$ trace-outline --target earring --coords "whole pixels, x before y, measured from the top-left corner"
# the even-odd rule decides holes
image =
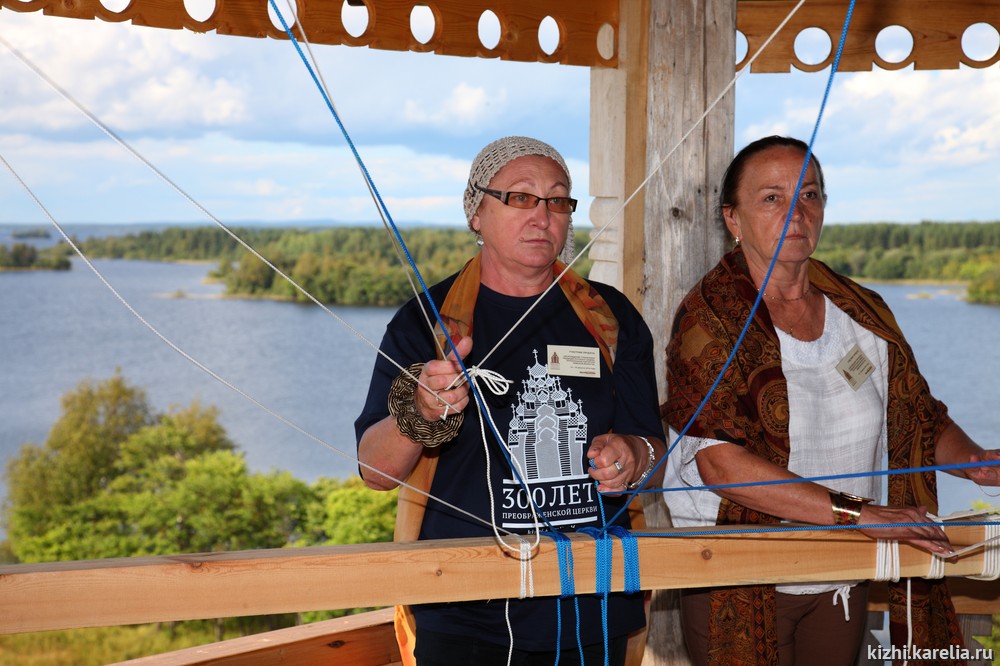
[[[741,241],[741,239],[740,237],[736,237],[735,240],[736,245],[739,245]]]
[[[482,247],[483,247],[484,243],[483,237],[482,237],[481,233],[477,231],[476,234],[475,242],[477,246]]]

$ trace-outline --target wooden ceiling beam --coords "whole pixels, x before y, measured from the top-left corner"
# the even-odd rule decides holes
[[[1000,49],[986,60],[974,60],[962,50],[962,37],[970,26],[984,22],[1000,32],[1000,3],[995,0],[879,0],[875,2],[856,2],[839,67],[839,71],[869,71],[875,68],[894,70],[912,66],[916,69],[957,69],[962,65],[977,68],[986,68],[1000,62]],[[793,67],[805,71],[817,71],[832,65],[849,2],[845,0],[809,0],[791,19],[778,36],[752,65],[751,72],[789,72]],[[747,55],[737,65],[738,70],[753,53],[759,50],[770,35],[797,4],[797,0],[740,0],[738,8],[737,26],[748,42]],[[808,64],[796,57],[794,44],[796,36],[810,28],[818,28],[827,34],[831,42],[830,54],[818,63]],[[886,60],[876,52],[876,39],[883,30],[893,26],[904,29],[912,35],[913,47],[909,54],[895,61]]]
[[[386,50],[426,52],[448,55],[600,67],[618,67],[619,0],[426,0],[417,6],[428,7],[434,19],[434,31],[424,44],[411,31],[411,15],[417,3],[412,0],[364,0],[368,26],[358,37],[350,34],[343,23],[343,0],[297,0],[297,6],[310,43],[358,46]],[[881,0],[857,3],[840,66],[841,71],[868,71],[874,68],[956,69],[963,65],[980,69],[1000,63],[1000,50],[985,60],[974,60],[962,50],[962,36],[969,27],[982,22],[1000,30],[1000,3],[995,0]],[[133,0],[119,12],[111,11],[98,0],[0,0],[0,8],[20,12],[42,11],[45,15],[126,23],[143,26],[259,38],[287,39],[286,34],[269,19],[268,0],[217,0],[213,14],[201,22],[189,16],[182,0]],[[849,1],[845,0],[809,0],[753,65],[754,72],[816,71],[830,65]],[[748,54],[754,54],[796,4],[798,0],[738,0],[737,29],[747,38]],[[831,38],[830,54],[819,63],[805,63],[795,55],[794,38],[808,28],[819,28]],[[893,62],[876,53],[876,38],[883,29],[896,25],[912,34],[913,47],[908,55]],[[491,12],[499,24],[499,42],[489,48],[480,41],[478,25],[485,12]],[[549,17],[559,30],[559,41],[554,51],[546,53],[539,44],[539,26]]]
[[[355,11],[367,12],[367,26],[362,34],[355,36],[349,33],[343,19],[344,0],[295,0],[299,18],[311,44],[338,44],[399,51],[430,52],[445,55],[503,59],[516,61],[614,67],[618,64],[614,40],[618,25],[618,0],[547,0],[543,2],[527,2],[520,0],[365,0],[364,7],[353,7]],[[269,0],[216,0],[214,12],[201,22],[189,15],[182,0],[133,0],[120,12],[112,12],[98,0],[0,0],[0,7],[19,12],[43,11],[47,15],[81,19],[99,19],[110,22],[131,22],[135,25],[258,38],[288,39],[286,33],[269,19]],[[434,20],[434,30],[425,44],[419,41],[411,31],[411,15],[416,6],[429,8]],[[485,12],[491,12],[499,26],[499,42],[489,48],[479,38],[479,22]],[[545,19],[551,19],[558,28],[559,42],[553,53],[546,53],[539,43],[539,27]],[[292,26],[296,38],[302,40],[301,29]],[[286,0],[278,0],[277,6],[285,12]]]

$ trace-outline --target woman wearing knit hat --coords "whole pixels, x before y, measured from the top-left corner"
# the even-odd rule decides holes
[[[633,305],[615,288],[585,280],[558,260],[566,248],[577,201],[571,198],[571,179],[563,157],[550,145],[527,137],[504,137],[485,147],[473,162],[464,196],[465,216],[481,250],[459,273],[428,289],[446,328],[429,331],[422,312],[427,294],[402,306],[388,326],[380,350],[409,370],[403,372],[380,356],[376,361],[366,404],[355,425],[366,485],[381,491],[400,486],[396,541],[533,533],[536,528],[570,531],[585,527],[602,527],[602,515],[614,516],[623,505],[625,490],[660,482],[653,465],[665,452],[655,383],[651,334]],[[506,664],[521,663],[569,663],[602,664],[605,656],[600,597],[586,594],[575,599],[540,598],[425,604],[397,612],[397,631],[405,661],[411,651],[420,665]],[[624,664],[628,635],[644,627],[643,594],[610,594],[607,612],[610,664]],[[480,390],[481,401],[472,396],[455,352],[473,374],[490,372],[495,390]],[[616,523],[629,527],[628,514],[624,511]],[[480,423],[487,411],[484,439]],[[429,501],[412,487],[429,492]]]

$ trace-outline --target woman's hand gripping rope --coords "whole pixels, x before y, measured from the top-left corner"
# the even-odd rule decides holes
[[[639,437],[614,433],[607,433],[594,438],[586,456],[594,463],[588,472],[593,479],[599,482],[598,491],[609,493],[621,493],[625,491],[629,483],[640,477],[647,466],[648,457],[646,443]]]
[[[444,420],[450,414],[460,413],[469,403],[469,387],[465,380],[460,363],[455,359],[455,350],[463,360],[471,351],[473,342],[471,337],[465,337],[457,342],[453,351],[449,353],[446,359],[428,361],[424,366],[418,379],[419,383],[414,399],[415,405],[421,416],[427,421]]]

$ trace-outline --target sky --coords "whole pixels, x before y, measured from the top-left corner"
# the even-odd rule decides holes
[[[370,223],[379,219],[349,147],[289,42],[163,30],[0,10],[0,35],[204,207],[225,223],[311,224],[320,221]],[[464,226],[461,197],[471,160],[483,145],[503,135],[526,134],[548,141],[566,156],[582,211],[588,209],[589,69],[582,67],[520,63],[320,45],[313,48],[336,107],[395,222]],[[825,169],[829,195],[826,223],[1000,220],[1000,66],[937,72],[904,70],[837,74],[814,149]],[[0,44],[0,152],[59,223],[210,223],[205,215],[107,137]],[[760,136],[778,133],[809,139],[830,72],[744,75],[737,83],[736,148]],[[0,167],[0,224],[47,225],[47,218],[9,174]],[[984,60],[997,51],[997,30],[981,25],[966,35],[966,49]],[[906,37],[889,33],[879,45],[887,54],[906,46]],[[802,35],[803,52],[824,52],[824,39]]]

